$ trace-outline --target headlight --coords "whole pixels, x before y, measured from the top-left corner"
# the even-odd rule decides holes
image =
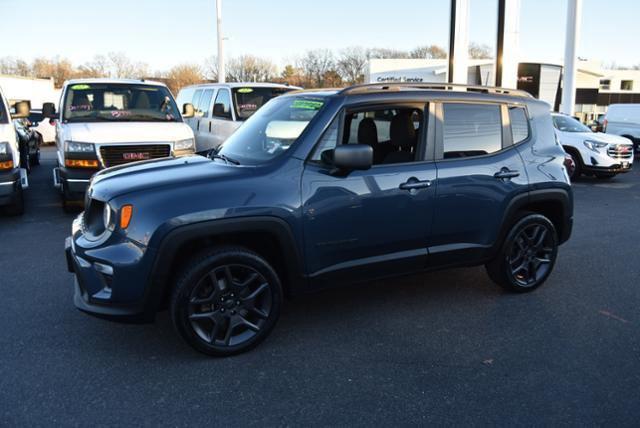
[[[109,204],[105,202],[103,210],[103,222],[105,230],[109,230],[114,231],[115,227],[113,212]]]
[[[0,145],[0,155],[7,155],[11,154],[10,147],[9,149],[9,144],[6,142],[1,142]]]
[[[174,150],[177,151],[181,151],[193,149],[195,144],[194,139],[190,138],[191,139],[187,139],[176,141],[174,145]]]
[[[599,153],[599,149],[606,147],[608,143],[586,140],[583,144],[588,148],[593,151]]]
[[[65,141],[65,152],[76,153],[95,153],[95,145],[91,143],[86,143],[70,141]]]

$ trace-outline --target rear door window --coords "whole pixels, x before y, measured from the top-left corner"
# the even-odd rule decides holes
[[[443,157],[447,159],[480,156],[497,152],[502,149],[502,132],[501,109],[500,105],[494,104],[450,103],[444,103],[443,108],[444,115],[443,136]]]
[[[196,90],[193,96],[192,100],[192,104],[197,114],[198,112],[198,108],[200,101],[202,97],[203,90],[199,89],[200,90]]]
[[[203,92],[198,105],[198,110],[200,114],[204,117],[209,117],[209,110],[211,106],[211,102],[213,97],[214,89],[208,89]]]

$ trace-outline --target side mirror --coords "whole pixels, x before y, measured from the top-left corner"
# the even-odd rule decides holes
[[[220,103],[216,103],[215,105],[214,103],[213,114],[215,116],[227,118],[231,118],[231,116],[230,112],[225,112],[225,108],[224,104]]]
[[[194,108],[193,109],[193,104],[189,103],[184,103],[182,106],[182,117],[186,118],[187,119],[191,117],[195,116],[196,112]]]
[[[14,108],[15,112],[12,116],[13,119],[25,118],[29,118],[31,108],[30,101],[17,101]]]
[[[336,168],[341,171],[364,170],[370,169],[373,164],[373,149],[371,146],[363,144],[345,144],[336,147],[333,152],[333,163]]]
[[[54,103],[48,102],[44,103],[43,102],[42,113],[44,118],[55,119],[56,117],[56,111]]]

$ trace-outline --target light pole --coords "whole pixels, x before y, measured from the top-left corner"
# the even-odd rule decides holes
[[[223,38],[222,23],[222,0],[216,0],[217,27],[217,41],[218,51],[217,55],[218,63],[218,83],[224,83],[226,79],[225,66]]]
[[[582,7],[582,0],[568,0],[567,18],[566,33],[563,81],[561,112],[570,115],[574,114],[576,94],[576,49],[579,41]]]

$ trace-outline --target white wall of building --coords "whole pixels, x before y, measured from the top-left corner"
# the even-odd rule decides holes
[[[59,102],[60,94],[60,90],[54,88],[54,83],[53,79],[37,79],[15,76],[0,75],[0,87],[8,100],[30,100],[32,108],[41,109],[44,102],[53,102],[57,106]]]

